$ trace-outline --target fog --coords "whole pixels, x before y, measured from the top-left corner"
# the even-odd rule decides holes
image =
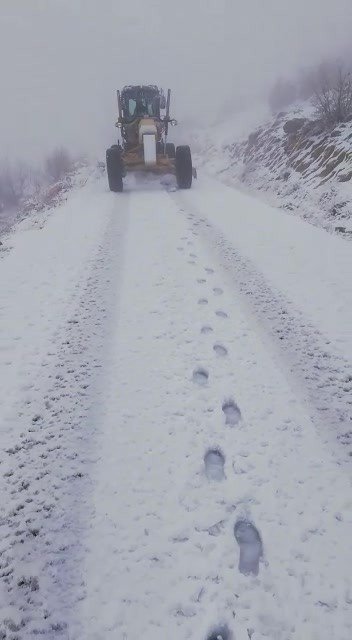
[[[278,75],[318,61],[324,56],[335,56],[348,44],[352,27],[352,0],[183,0],[0,0],[0,53],[1,81],[0,126],[1,156],[38,160],[56,145],[62,144],[77,152],[86,150],[103,156],[105,147],[113,142],[117,132],[113,125],[116,118],[115,90],[125,84],[154,83],[173,90],[172,115],[180,121],[199,118],[210,123],[220,115],[224,101],[258,101]]]

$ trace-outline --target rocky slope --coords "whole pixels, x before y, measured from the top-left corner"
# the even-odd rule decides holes
[[[328,131],[324,130],[320,122],[315,119],[311,108],[306,104],[296,106],[290,111],[272,116],[249,133],[234,138],[230,133],[230,139],[224,136],[225,126],[221,125],[221,131],[215,127],[211,130],[199,132],[195,135],[194,143],[197,154],[197,163],[211,173],[215,173],[225,181],[257,192],[269,202],[301,216],[316,225],[352,238],[352,121],[341,124]]]

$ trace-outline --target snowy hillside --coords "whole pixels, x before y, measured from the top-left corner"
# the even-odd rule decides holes
[[[352,122],[340,124],[330,131],[324,131],[319,123],[314,118],[313,109],[307,104],[300,104],[288,111],[271,117],[263,111],[255,113],[249,118],[240,114],[220,126],[198,132],[195,136],[195,144],[198,151],[198,165],[225,181],[256,193],[268,202],[292,212],[315,224],[333,232],[342,233],[347,237],[352,237]]]

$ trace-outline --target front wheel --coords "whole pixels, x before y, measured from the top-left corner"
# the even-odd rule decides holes
[[[124,170],[122,157],[120,148],[116,146],[113,146],[106,150],[106,164],[108,180],[109,187],[112,192],[123,192],[123,180]]]
[[[180,189],[189,189],[192,184],[192,177],[193,173],[192,168],[192,161],[190,147],[186,145],[176,147],[175,163],[176,175],[177,184]]]

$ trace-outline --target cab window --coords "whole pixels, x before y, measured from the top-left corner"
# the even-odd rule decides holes
[[[134,115],[136,108],[136,100],[129,98],[128,105],[128,114],[130,117]]]

